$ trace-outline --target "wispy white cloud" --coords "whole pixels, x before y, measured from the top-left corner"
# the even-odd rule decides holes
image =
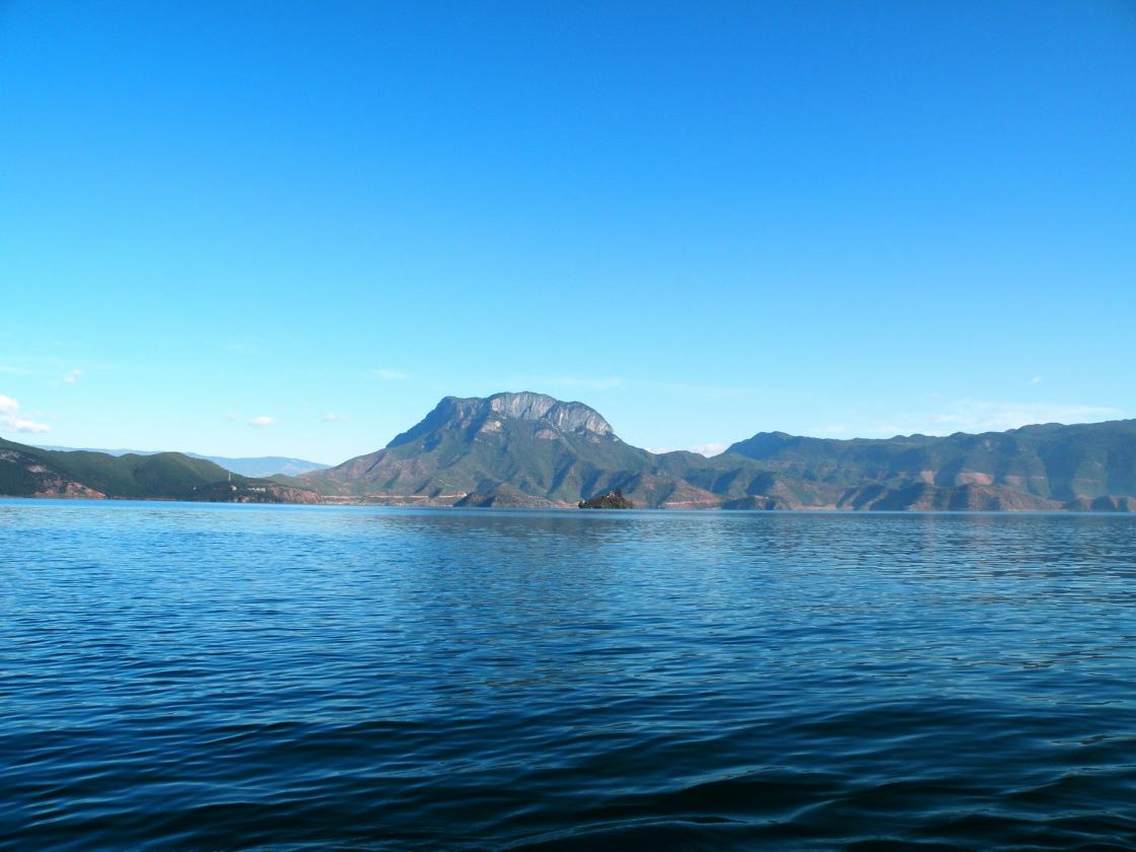
[[[50,431],[51,427],[44,423],[38,422],[21,415],[21,407],[18,401],[8,396],[0,395],[0,425],[4,430],[25,433],[42,433]]]
[[[707,400],[735,399],[753,395],[754,389],[747,387],[683,382],[651,382],[646,386],[658,390],[688,396],[698,397]]]
[[[930,420],[932,434],[954,431],[972,432],[999,431],[1016,428],[1026,425],[1055,422],[1067,424],[1117,419],[1125,416],[1123,411],[1114,407],[1082,404],[1044,403],[1032,403],[974,400],[961,400],[948,410],[931,415]]]
[[[63,378],[63,382],[67,384],[76,384],[81,377],[84,371],[76,368],[69,371]]]
[[[833,422],[808,428],[803,432],[809,436],[837,438],[845,438],[858,437],[855,433],[855,429],[845,423],[839,422]]]
[[[592,391],[597,392],[607,391],[622,387],[624,383],[624,378],[617,376],[546,375],[516,375],[508,376],[500,383],[500,387],[516,390],[523,390],[563,397],[569,395],[581,394]]]
[[[617,376],[597,377],[565,376],[559,376],[544,380],[547,384],[554,387],[573,388],[578,388],[590,390],[609,390],[623,386],[623,379]]]
[[[901,435],[921,434],[941,436],[957,432],[974,433],[1003,431],[1029,425],[1052,423],[1070,424],[1120,419],[1130,416],[1125,410],[1112,406],[1073,403],[1000,401],[965,398],[953,400],[939,400],[929,406],[887,419],[855,417],[855,412],[846,412],[850,419],[825,425],[805,426],[798,430],[790,428],[791,432],[817,437],[844,439],[857,438],[885,438]]]
[[[729,445],[723,442],[708,442],[697,444],[688,449],[692,452],[697,453],[709,458],[720,454],[726,450]]]
[[[388,368],[382,368],[372,371],[375,377],[383,381],[404,381],[410,378],[408,374],[400,370]]]
[[[1036,375],[1031,378],[1029,383],[1032,385],[1039,385],[1042,381],[1042,376]]]
[[[0,374],[13,375],[26,375],[30,373],[30,370],[24,368],[8,365],[0,365]]]
[[[721,442],[706,442],[682,448],[677,448],[683,451],[695,453],[709,458],[722,453],[728,448],[729,444]],[[670,452],[675,452],[676,448],[666,448],[654,447],[647,450],[656,454],[662,454]]]
[[[249,425],[255,427],[265,427],[271,425],[276,421],[272,416],[266,416],[262,415],[253,418],[249,421]]]
[[[321,417],[321,421],[329,423],[334,422],[342,422],[349,418],[345,415],[334,412],[327,412]]]

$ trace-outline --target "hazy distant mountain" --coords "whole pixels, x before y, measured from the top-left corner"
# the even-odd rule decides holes
[[[297,458],[283,457],[260,457],[234,458],[198,455],[191,453],[185,453],[190,457],[208,460],[227,470],[250,477],[268,477],[279,474],[295,476],[312,471],[327,469],[328,465]]]
[[[210,461],[229,471],[248,477],[268,477],[278,474],[296,476],[310,471],[326,469],[330,465],[289,457],[258,457],[236,458],[211,456],[185,452],[184,456]],[[102,453],[114,456],[132,455],[154,455],[161,451],[146,451],[130,449],[114,449],[82,448],[81,451]],[[47,445],[39,445],[40,449],[63,451],[80,451],[80,449]]]
[[[617,488],[639,506],[783,509],[876,509],[1055,510],[1059,509],[1136,510],[1136,420],[1065,427],[1053,424],[990,434],[841,441],[795,437],[781,433],[760,433],[711,459],[687,451],[657,455],[622,442],[602,415],[580,402],[564,402],[536,393],[501,393],[485,399],[447,397],[419,424],[392,440],[385,448],[297,480],[327,495],[400,503],[483,505],[573,505],[579,500]]]
[[[316,502],[318,495],[304,489],[266,479],[255,479],[231,473],[210,461],[178,453],[161,453],[113,455],[94,451],[65,451],[44,449],[0,439],[0,494],[12,496],[203,500],[227,502]]]

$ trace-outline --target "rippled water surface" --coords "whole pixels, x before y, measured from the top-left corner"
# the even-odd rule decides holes
[[[11,847],[230,847],[496,848],[534,844],[582,849],[780,847],[827,848],[864,841],[878,846],[1130,848],[1136,843],[1136,518],[1110,516],[434,511],[0,500],[0,844]]]

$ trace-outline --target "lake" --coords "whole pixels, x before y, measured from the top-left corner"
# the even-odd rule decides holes
[[[1136,517],[1072,515],[532,512],[4,500],[0,502],[0,845],[13,848],[118,847],[609,848],[831,847],[862,842],[878,848],[1132,847],[1136,836]]]

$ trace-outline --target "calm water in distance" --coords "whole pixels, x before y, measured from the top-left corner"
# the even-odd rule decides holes
[[[9,848],[236,848],[496,848],[531,845],[577,849],[779,847],[824,849],[861,842],[872,848],[1136,847],[1136,516],[1038,515],[520,512],[0,500],[0,845]]]

